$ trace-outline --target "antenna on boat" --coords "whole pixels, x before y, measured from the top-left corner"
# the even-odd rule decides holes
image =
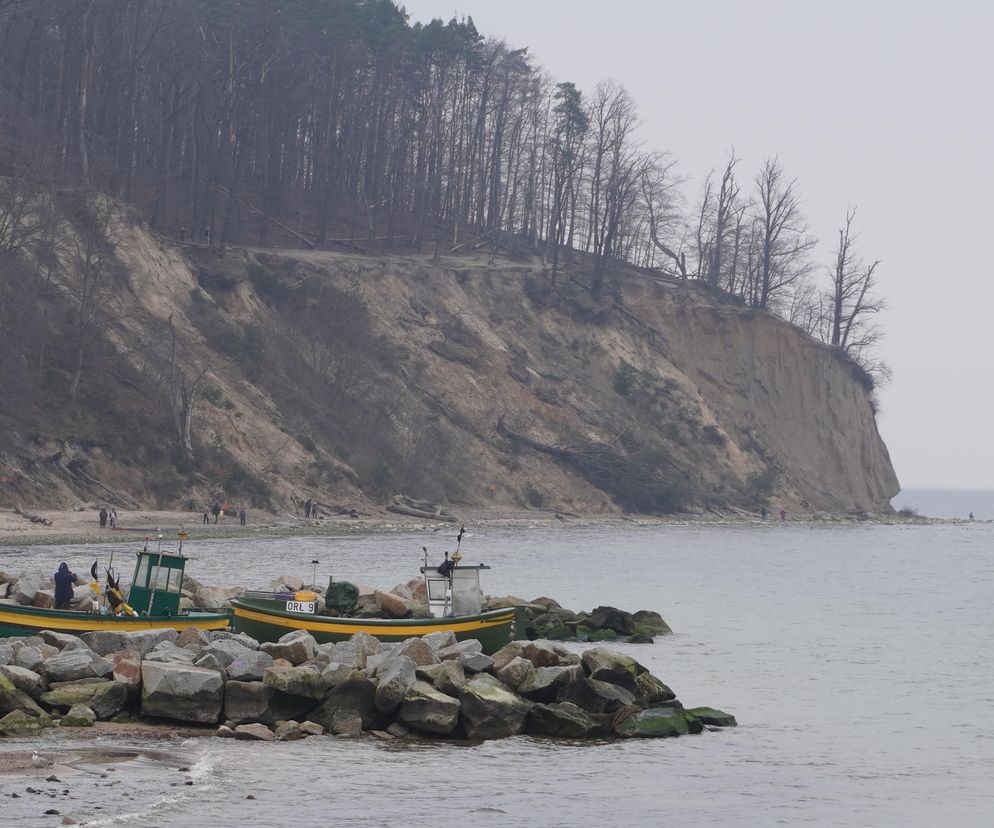
[[[465,531],[465,526],[462,526],[457,536],[457,547],[452,556],[453,561],[457,566],[463,557],[460,552],[461,541]]]
[[[182,555],[183,542],[188,536],[184,529],[185,528],[181,525],[178,535],[179,543],[178,554]]]
[[[320,561],[316,559],[311,561],[312,567],[312,589],[316,588],[316,568]]]

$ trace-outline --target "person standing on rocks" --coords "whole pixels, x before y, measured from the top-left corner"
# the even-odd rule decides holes
[[[74,595],[73,586],[78,583],[78,579],[76,575],[70,571],[67,562],[62,562],[59,567],[53,578],[55,585],[54,603],[57,610],[66,610],[70,609],[70,603]]]
[[[99,516],[99,527],[102,529],[106,528],[108,517],[108,513],[105,507],[100,509]]]

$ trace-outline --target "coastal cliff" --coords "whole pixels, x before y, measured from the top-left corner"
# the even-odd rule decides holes
[[[875,421],[871,389],[858,368],[776,316],[722,300],[692,285],[619,268],[610,294],[595,300],[580,278],[552,284],[539,258],[405,255],[198,247],[161,240],[139,224],[122,222],[116,236],[117,285],[106,300],[103,361],[114,369],[93,380],[102,388],[100,410],[26,422],[7,404],[3,453],[6,501],[69,505],[112,496],[141,505],[196,506],[220,497],[266,509],[309,497],[328,503],[373,508],[398,492],[457,505],[545,508],[590,513],[744,509],[847,513],[886,511],[899,486]],[[139,422],[127,412],[143,400]]]

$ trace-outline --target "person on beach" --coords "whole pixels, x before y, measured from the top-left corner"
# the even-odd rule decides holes
[[[761,508],[761,517],[764,522],[767,518],[768,512],[767,508],[764,504]]]
[[[117,516],[116,509],[112,509],[109,514],[109,526],[112,530],[117,528]]]
[[[780,518],[780,522],[785,522],[786,518],[786,513],[785,509],[782,508],[779,514]]]
[[[219,503],[215,502],[211,508],[211,512],[214,517],[214,524],[218,524],[218,518],[220,514],[221,508]]]
[[[54,597],[55,609],[60,610],[68,610],[74,594],[73,586],[78,583],[78,579],[76,575],[70,571],[67,562],[62,562],[53,577],[55,584],[55,592]]]
[[[210,522],[210,509],[205,509],[203,513],[203,522],[202,520],[203,525],[208,525]]]
[[[105,507],[100,509],[99,516],[99,527],[102,529],[106,528],[108,517],[108,513]]]
[[[312,500],[308,498],[304,505],[305,518],[310,518],[312,509]]]
[[[244,507],[242,507],[239,512],[239,518],[241,527],[246,525],[246,519],[247,515],[246,511]]]

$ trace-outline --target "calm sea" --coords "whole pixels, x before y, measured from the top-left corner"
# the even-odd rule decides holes
[[[581,743],[516,738],[476,745],[429,742],[405,744],[320,738],[281,745],[170,737],[155,743],[121,737],[68,740],[58,734],[0,742],[0,750],[73,750],[94,759],[85,772],[50,783],[32,776],[0,776],[0,811],[4,825],[58,826],[65,815],[90,825],[190,826],[574,825],[787,825],[876,826],[990,825],[994,819],[994,691],[991,680],[994,585],[994,523],[933,526],[678,526],[620,529],[554,527],[472,532],[462,545],[470,560],[493,565],[487,585],[493,594],[550,595],[575,610],[607,602],[628,609],[658,609],[676,632],[653,643],[625,648],[665,681],[688,706],[707,704],[735,713],[739,728],[670,740]],[[311,559],[320,559],[319,573],[387,587],[416,574],[420,546],[440,552],[448,539],[432,534],[338,539],[234,540],[190,544],[191,573],[207,582],[259,586],[284,571],[309,578]],[[0,550],[0,570],[38,563],[50,567],[65,550]],[[108,548],[90,547],[70,556],[77,570]],[[103,754],[103,750],[156,751],[129,762]]]
[[[897,510],[908,506],[923,515],[931,517],[968,519],[969,513],[973,513],[976,520],[994,520],[994,490],[986,489],[921,489],[907,489],[892,500],[892,504]]]

